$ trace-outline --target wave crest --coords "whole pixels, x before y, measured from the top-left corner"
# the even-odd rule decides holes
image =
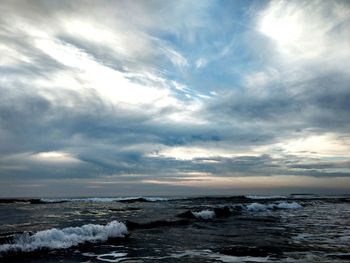
[[[33,235],[23,234],[16,237],[13,243],[0,245],[0,253],[17,252],[29,252],[42,249],[60,249],[72,247],[87,242],[104,242],[111,238],[116,238],[123,237],[128,233],[127,228],[123,223],[117,221],[113,221],[105,225],[89,224],[78,227],[69,227],[61,229],[57,229],[55,228],[37,232]]]
[[[281,202],[279,203],[270,204],[252,203],[246,206],[246,210],[253,212],[263,211],[281,209],[297,209],[302,208],[302,206],[296,202],[290,202],[292,203],[286,202]]]
[[[104,203],[115,202],[123,202],[127,203],[130,202],[156,202],[167,201],[171,200],[169,198],[161,197],[146,197],[139,196],[135,197],[118,197],[114,198],[106,197],[100,197],[84,198],[80,198],[64,199],[66,198],[58,199],[50,199],[44,198],[40,199],[35,203],[52,203],[73,202],[100,202]]]
[[[203,219],[205,220],[212,219],[217,216],[216,215],[214,211],[210,210],[201,210],[203,211],[196,212],[192,212],[193,215],[198,219]]]

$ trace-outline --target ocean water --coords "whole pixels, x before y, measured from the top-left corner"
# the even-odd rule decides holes
[[[350,196],[290,195],[292,196],[248,196],[179,198],[169,197],[90,198],[76,199],[0,199],[0,262],[26,262],[30,263],[49,262],[174,262],[350,262]]]

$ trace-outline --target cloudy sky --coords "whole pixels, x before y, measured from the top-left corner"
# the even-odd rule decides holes
[[[48,0],[24,1],[2,0],[0,7],[0,196],[92,196],[120,195],[281,193],[302,192],[342,193],[350,190],[350,1],[191,1],[187,0],[171,1],[76,1]]]

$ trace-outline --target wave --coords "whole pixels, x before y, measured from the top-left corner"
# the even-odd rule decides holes
[[[183,218],[194,219],[207,220],[215,218],[222,218],[230,216],[233,212],[228,206],[223,206],[225,207],[219,207],[215,208],[212,210],[192,211],[189,210],[178,215],[176,216],[179,217]]]
[[[228,206],[220,207],[215,208],[211,210],[208,209],[199,211],[193,211],[189,210],[177,215],[177,217],[183,218],[194,219],[207,220],[217,218],[221,218],[228,217],[231,215],[235,215],[240,214],[245,211],[248,212],[256,212],[272,210],[287,209],[298,209],[303,207],[296,202],[280,202],[278,203],[272,203],[268,204],[254,203],[243,205],[244,204],[233,205],[229,207]]]
[[[292,203],[286,202],[279,202],[281,203],[266,204],[256,203],[252,203],[248,205],[244,206],[247,211],[254,212],[265,211],[269,210],[286,209],[297,209],[302,208],[302,206],[296,202],[290,202]]]
[[[78,227],[70,227],[59,229],[54,228],[37,232],[32,235],[26,234],[19,235],[14,239],[12,243],[0,245],[0,254],[15,252],[30,252],[45,249],[64,249],[88,242],[94,243],[107,241],[108,239],[115,238],[119,238],[123,237],[128,233],[127,228],[123,223],[117,221],[113,221],[105,225],[89,224]]]
[[[178,198],[175,200],[186,200],[190,201],[203,202],[203,203],[208,202],[216,202],[214,201],[223,202],[243,202],[249,200],[248,198],[242,195],[238,195],[236,196],[200,196],[194,197]]]
[[[137,202],[162,202],[172,200],[168,198],[158,197],[131,197],[129,198],[116,198],[119,200],[116,200],[116,201],[128,203]]]
[[[40,199],[39,198],[37,203],[53,203],[72,202],[100,202],[104,203],[115,202],[123,202],[127,203],[136,202],[155,202],[168,201],[172,199],[161,197],[144,197],[140,196],[138,197],[118,197],[114,198],[104,197],[82,198],[76,198],[68,199],[64,198],[60,199],[50,199],[44,198]]]
[[[217,252],[215,252],[209,249],[204,249],[206,250],[186,250],[182,252],[176,252],[165,258],[171,258],[176,259],[178,260],[183,258],[185,263],[188,259],[192,259],[191,263],[192,262],[196,262],[196,259],[205,258],[212,262],[266,262],[270,262],[269,257],[253,256],[248,255],[246,256],[237,256],[229,255]]]
[[[27,203],[31,204],[35,204],[52,203],[59,203],[68,202],[64,199],[27,199],[18,199],[6,198],[4,199],[0,199],[0,204],[11,204],[22,203],[27,204]]]
[[[127,227],[129,230],[140,229],[150,229],[159,227],[176,226],[182,226],[187,225],[191,223],[190,221],[185,219],[180,219],[182,220],[158,220],[142,223],[140,223],[128,220],[125,223]]]
[[[98,255],[97,254],[96,259],[100,261],[111,262],[121,262],[126,260],[127,258],[125,257],[129,254],[125,253],[113,252],[111,253]],[[90,262],[89,260],[88,262]]]
[[[167,198],[161,197],[144,197],[145,200],[150,202],[154,202],[163,201],[176,200],[174,199]]]
[[[41,198],[43,199],[38,199],[38,201],[34,203],[40,204],[41,202],[41,204],[50,203],[62,203],[71,201],[68,199],[49,199]],[[33,202],[30,203],[34,204]]]
[[[212,219],[217,216],[216,215],[214,211],[212,210],[201,210],[203,211],[196,212],[192,212],[192,214],[193,214],[195,218],[200,219],[209,220],[207,219]]]
[[[272,199],[284,199],[288,198],[286,196],[278,195],[272,195],[268,196],[260,195],[246,195],[245,197],[249,199],[257,200]]]

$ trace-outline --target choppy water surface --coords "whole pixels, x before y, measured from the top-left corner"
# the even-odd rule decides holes
[[[0,262],[221,262],[350,262],[350,196],[321,197],[317,196],[295,196],[243,196],[221,197],[175,198],[108,198],[60,199],[0,200]]]

